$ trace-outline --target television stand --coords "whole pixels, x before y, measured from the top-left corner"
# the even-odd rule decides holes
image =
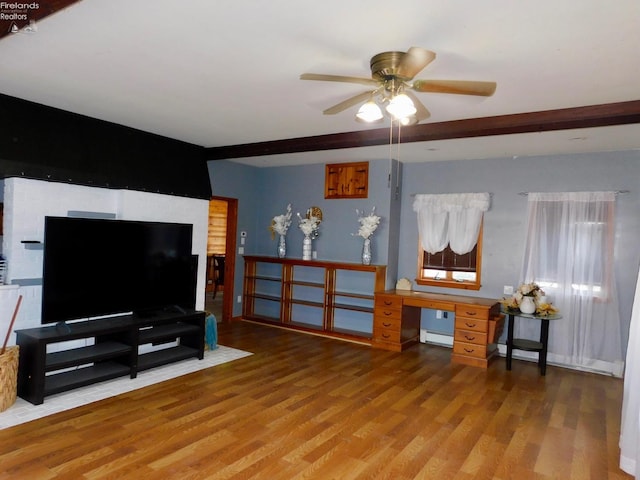
[[[129,315],[78,322],[60,328],[56,325],[20,330],[16,331],[19,348],[18,395],[35,405],[42,404],[45,396],[62,392],[114,378],[129,375],[131,379],[136,378],[138,373],[144,370],[194,357],[200,359],[204,357],[205,312],[187,310],[182,313],[159,311],[154,317],[142,317]],[[139,353],[140,345],[172,342],[177,340],[177,345],[167,348],[146,353]],[[48,346],[78,340],[86,342],[84,346],[63,349],[64,345],[58,345],[58,351],[47,353]]]

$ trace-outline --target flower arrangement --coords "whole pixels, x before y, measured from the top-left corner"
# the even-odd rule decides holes
[[[291,220],[292,214],[291,204],[288,203],[286,213],[279,215],[273,217],[272,222],[269,228],[271,232],[272,238],[275,238],[275,233],[284,237],[287,233],[288,229],[291,224]]]
[[[516,298],[520,300],[525,296],[534,297],[534,299],[545,296],[545,292],[535,283],[526,283],[520,284],[515,294]]]
[[[356,209],[356,213],[358,216],[358,221],[360,225],[357,233],[351,235],[359,236],[365,239],[369,239],[370,236],[374,233],[381,221],[381,217],[375,214],[375,205],[372,209],[371,213],[365,216],[364,213]]]
[[[536,313],[540,315],[551,315],[557,313],[558,309],[546,300],[545,292],[542,290],[538,284],[533,282],[520,284],[512,297],[506,298],[501,301],[502,305],[507,309],[512,310],[519,310],[524,297],[532,297],[536,306]]]
[[[302,217],[299,212],[297,216],[299,220],[299,227],[305,236],[309,236],[312,240],[313,239],[317,238],[319,234],[319,226],[321,222],[320,218],[313,215],[308,211],[306,217]]]

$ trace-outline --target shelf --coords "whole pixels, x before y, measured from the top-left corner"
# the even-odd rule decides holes
[[[254,314],[251,318],[251,320],[268,323],[273,323],[280,324],[281,322],[280,318],[278,317],[273,317],[265,315],[258,314]]]
[[[333,296],[338,297],[355,298],[360,299],[374,301],[374,295],[368,294],[355,293],[341,292],[335,292]]]
[[[288,284],[299,286],[303,286],[317,288],[324,288],[325,284],[317,282],[299,281],[289,281]]]
[[[323,331],[323,327],[318,325],[311,324],[297,321],[299,322],[291,321],[288,325],[299,329],[311,331]]]
[[[187,359],[197,357],[198,353],[196,349],[184,346],[181,345],[144,354],[139,356],[137,370],[141,371]]]
[[[316,301],[312,301],[299,299],[291,299],[290,302],[291,304],[302,305],[313,307],[317,307],[322,308],[324,307],[324,303]]]
[[[132,352],[132,347],[128,345],[118,342],[110,341],[99,343],[94,345],[67,350],[48,354],[46,358],[46,371],[52,371],[94,362],[99,362],[107,359],[126,355]]]
[[[519,339],[513,338],[513,349],[518,349],[518,350],[538,352],[542,350],[543,346],[541,342],[525,339]]]
[[[262,294],[258,293],[253,294],[247,296],[250,298],[260,299],[265,300],[281,302],[281,297],[272,295]]]
[[[373,307],[369,307],[347,304],[336,304],[338,303],[334,304],[334,308],[355,311],[369,313],[373,314],[374,310],[374,308]]]
[[[130,367],[126,365],[120,364],[113,362],[101,362],[92,366],[84,367],[57,374],[45,376],[45,381],[44,394],[49,395],[92,384],[130,374]]]
[[[283,280],[279,277],[271,276],[259,275],[257,275],[252,277],[253,279],[258,280],[269,281],[276,282],[280,282]]]
[[[197,334],[200,330],[196,325],[181,323],[176,323],[174,324],[155,326],[140,330],[138,343],[141,345],[143,344],[152,343],[168,339],[174,339],[181,336],[191,334]]]
[[[364,332],[360,331],[341,328],[334,328],[333,331],[335,333],[351,337],[361,337],[371,339],[372,337],[372,333],[370,332]]]

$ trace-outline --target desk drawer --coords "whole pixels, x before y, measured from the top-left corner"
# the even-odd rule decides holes
[[[488,320],[484,320],[480,319],[460,317],[456,316],[455,323],[455,331],[459,330],[486,333],[488,332]]]
[[[478,358],[482,358],[483,359],[487,357],[487,346],[469,343],[454,341],[453,350],[454,354]]]
[[[488,337],[487,333],[462,330],[456,329],[454,335],[454,341],[457,342],[469,343],[479,345],[487,345]]]
[[[403,312],[401,308],[400,309],[384,307],[384,308],[380,307],[376,307],[374,311],[374,316],[381,318],[386,318],[393,319],[399,321],[402,317]]]
[[[456,317],[464,317],[475,318],[483,320],[489,320],[490,316],[490,309],[487,307],[476,305],[468,305],[458,304],[455,308]]]
[[[374,330],[374,338],[376,341],[397,344],[401,343],[401,332],[399,328],[398,330],[392,329],[383,328],[379,328]]]
[[[376,315],[374,319],[374,329],[388,329],[398,331],[400,331],[402,322],[400,316],[395,317],[391,316],[389,317],[378,315]]]
[[[382,309],[396,309],[401,310],[402,306],[402,297],[394,295],[375,294],[375,310]]]

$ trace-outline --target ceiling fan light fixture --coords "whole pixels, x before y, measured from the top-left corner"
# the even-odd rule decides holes
[[[356,115],[356,120],[362,122],[371,123],[379,121],[383,119],[383,115],[381,109],[372,99],[361,106]]]
[[[414,115],[417,111],[415,106],[409,97],[406,94],[402,93],[401,94],[395,95],[387,106],[386,108],[387,112],[395,118],[399,120]]]

